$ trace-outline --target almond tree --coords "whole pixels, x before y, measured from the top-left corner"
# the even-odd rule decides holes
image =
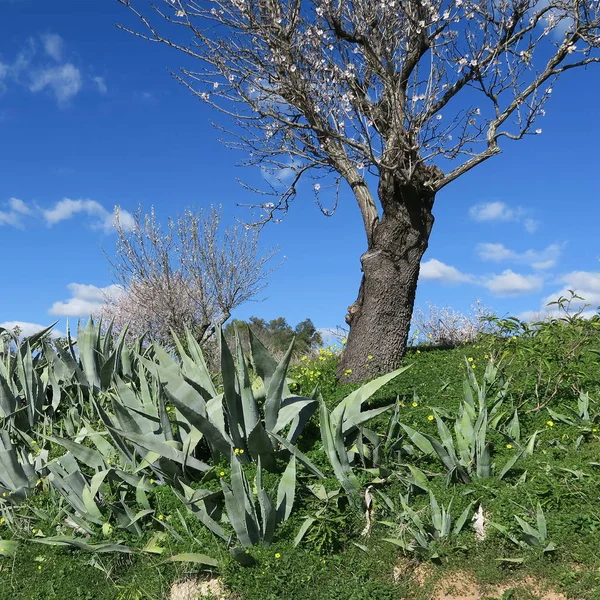
[[[434,221],[432,210],[437,193],[451,182],[498,153],[502,143],[542,133],[539,121],[557,78],[565,71],[599,62],[600,0],[158,0],[148,7],[145,0],[117,0],[131,9],[139,24],[121,28],[150,41],[166,44],[186,55],[185,66],[174,76],[198,97],[232,119],[230,145],[246,152],[248,164],[291,176],[263,191],[274,195],[257,202],[263,214],[254,224],[281,219],[296,196],[301,179],[311,178],[316,203],[328,216],[336,209],[340,187],[356,200],[364,226],[367,247],[361,258],[363,276],[357,299],[348,309],[349,338],[339,365],[339,375],[351,369],[354,381],[399,366],[409,331],[421,259],[426,249]]]
[[[133,217],[133,223],[120,221],[118,209],[114,217],[117,239],[115,256],[109,258],[116,283],[122,287],[123,293],[107,298],[101,313],[106,322],[112,321],[116,332],[127,326],[134,337],[146,333],[150,339],[158,341],[168,346],[172,345],[172,331],[180,335],[188,328],[200,343],[205,342],[219,325],[228,320],[233,310],[254,297],[266,286],[265,279],[271,271],[266,264],[274,255],[273,250],[261,255],[258,243],[258,230],[249,230],[236,226],[220,231],[221,215],[213,206],[207,214],[189,209],[176,219],[169,219],[165,227],[160,224],[153,209],[149,215],[138,210]]]

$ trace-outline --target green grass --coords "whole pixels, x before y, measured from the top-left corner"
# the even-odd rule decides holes
[[[204,571],[199,565],[167,562],[166,556],[182,552],[204,553],[219,559],[218,575],[239,600],[388,600],[401,598],[432,599],[436,582],[459,571],[489,585],[515,581],[514,591],[506,590],[503,598],[537,598],[535,591],[518,590],[518,582],[529,577],[563,593],[568,598],[600,599],[600,433],[590,429],[581,440],[579,428],[551,421],[544,404],[559,412],[576,407],[577,387],[591,393],[594,414],[599,408],[600,369],[597,356],[586,351],[598,347],[595,334],[586,338],[576,366],[560,354],[568,351],[564,330],[554,346],[545,339],[540,350],[531,339],[482,340],[472,345],[450,349],[410,349],[404,361],[413,367],[371,397],[368,408],[401,402],[401,421],[422,432],[437,436],[436,424],[428,419],[435,407],[453,413],[461,403],[467,358],[480,379],[490,356],[503,356],[510,382],[510,410],[518,407],[523,437],[539,431],[534,455],[522,458],[502,481],[493,478],[449,486],[439,460],[421,455],[388,457],[385,477],[355,468],[364,489],[369,485],[374,501],[373,525],[368,537],[361,534],[365,524],[363,509],[344,500],[329,503],[298,547],[293,542],[306,517],[324,507],[302,484],[313,484],[315,480],[300,472],[300,488],[291,518],[277,530],[273,545],[249,550],[256,564],[246,568],[231,557],[226,546],[189,513],[168,487],[156,487],[149,497],[158,514],[181,538],[165,537],[163,555],[97,554],[36,543],[31,528],[41,528],[45,535],[54,535],[61,510],[42,488],[19,509],[21,527],[17,535],[0,520],[0,540],[15,537],[21,542],[14,556],[0,557],[0,600],[74,599],[166,599],[172,581]],[[439,541],[435,548],[438,557],[424,566],[385,540],[397,515],[386,506],[378,490],[396,503],[407,488],[398,474],[405,473],[407,461],[430,474],[430,487],[440,504],[447,505],[452,498],[454,516],[471,503],[484,506],[486,519],[506,526],[513,535],[519,534],[515,514],[533,524],[538,501],[547,519],[548,537],[557,547],[552,553],[519,547],[490,526],[484,541],[477,542],[469,525],[451,542]],[[329,408],[358,386],[335,383],[336,356],[324,356],[325,360],[303,361],[291,369],[299,393],[309,394],[317,383]],[[331,471],[321,446],[317,416],[311,418],[298,447],[331,476]],[[501,435],[492,433],[493,459],[500,466],[515,452]],[[410,506],[425,519],[429,518],[429,494],[413,490]],[[119,532],[119,540],[140,548],[148,541],[151,533],[138,540]],[[386,413],[369,426],[383,434],[390,416]],[[540,396],[539,381],[550,381],[553,391],[548,397]],[[322,483],[327,490],[338,489],[337,479],[332,476]],[[425,572],[418,584],[414,570]],[[94,541],[105,539],[99,530]],[[571,336],[582,336],[581,330],[573,331]]]

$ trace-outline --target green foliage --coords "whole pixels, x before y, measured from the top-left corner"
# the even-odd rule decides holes
[[[588,305],[583,305],[573,312],[571,307],[584,299],[569,290],[569,297],[561,297],[547,305],[556,308],[559,316],[553,316],[547,320],[530,323],[511,317],[503,319],[490,317],[494,333],[485,336],[485,343],[491,353],[508,361],[508,367],[518,385],[520,404],[533,404],[537,410],[553,403],[555,399],[575,396],[583,389],[593,385],[597,390],[598,382],[595,373],[594,357],[590,350],[600,347],[600,314],[586,319],[583,314]]]
[[[14,341],[0,357],[0,576],[21,584],[0,592],[0,598],[86,598],[90,588],[77,583],[90,580],[97,598],[164,598],[173,579],[204,570],[216,570],[241,600],[258,598],[345,599],[431,598],[431,588],[417,588],[407,576],[392,580],[399,550],[413,560],[433,559],[440,569],[463,568],[486,580],[502,580],[507,570],[546,578],[575,597],[593,598],[600,552],[598,396],[598,366],[590,324],[564,323],[558,341],[582,346],[582,374],[564,371],[559,393],[544,397],[509,354],[499,362],[496,345],[536,345],[537,337],[485,340],[455,350],[411,349],[402,369],[359,386],[335,382],[336,353],[330,348],[291,367],[290,345],[278,362],[255,337],[234,336],[235,349],[222,342],[220,386],[192,337],[176,341],[176,357],[157,345],[129,344],[102,336],[96,323],[79,330],[77,341],[50,342],[45,335]],[[539,355],[561,355],[549,340],[540,339]],[[572,578],[572,564],[580,565],[579,578]],[[470,525],[475,506],[477,530]]]
[[[483,479],[491,478],[493,472],[491,435],[504,416],[502,408],[507,395],[508,383],[501,377],[498,366],[489,361],[480,385],[472,371],[471,363],[466,359],[467,377],[464,382],[464,400],[453,420],[454,436],[437,410],[433,410],[431,420],[435,419],[437,425],[438,437],[420,433],[403,423],[401,425],[412,443],[424,453],[431,456],[436,455],[447,471],[449,480],[453,482],[470,483],[474,476]],[[501,480],[515,464],[521,454],[514,454],[496,475]],[[516,414],[509,428],[515,435],[518,428],[518,414]]]
[[[230,343],[234,341],[236,329],[241,332],[241,340],[244,348],[248,348],[250,344],[246,330],[251,329],[253,334],[265,345],[273,355],[281,357],[287,350],[293,340],[295,340],[293,357],[296,358],[316,350],[322,345],[322,337],[310,319],[306,319],[293,327],[288,324],[285,318],[281,317],[268,321],[255,317],[251,317],[247,322],[235,318],[223,329],[226,340]]]
[[[457,547],[457,539],[471,515],[472,509],[472,503],[467,506],[456,520],[453,519],[451,510],[453,499],[451,499],[447,507],[439,505],[433,492],[429,490],[429,497],[430,505],[429,518],[426,522],[409,504],[408,496],[400,495],[401,511],[393,510],[394,516],[397,522],[386,522],[385,524],[393,529],[394,537],[386,537],[382,539],[397,546],[409,553],[416,553],[433,560],[440,558],[441,552],[445,552],[448,548]],[[384,496],[386,504],[390,507],[394,506],[392,502],[388,497]]]
[[[516,545],[526,548],[526,547],[537,549],[543,552],[550,552],[555,550],[556,548],[553,542],[549,542],[547,538],[547,525],[545,515],[539,502],[538,501],[536,512],[536,525],[532,526],[526,521],[517,515],[514,516],[521,530],[519,534],[515,535],[510,532],[508,528],[497,523],[491,523],[491,525],[502,533]]]

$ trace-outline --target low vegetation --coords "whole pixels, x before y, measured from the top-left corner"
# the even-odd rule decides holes
[[[600,320],[570,316],[563,300],[563,316],[531,326],[512,319],[496,320],[471,343],[451,348],[411,346],[400,369],[359,385],[335,380],[338,351],[332,347],[294,360],[294,341],[277,361],[252,332],[234,332],[232,345],[220,334],[220,373],[211,373],[191,333],[175,339],[176,352],[115,336],[91,320],[77,331],[76,339],[51,340],[47,331],[18,341],[5,332],[0,367],[0,599],[158,599],[175,597],[175,582],[206,583],[193,593],[241,599],[360,600],[467,598],[466,592],[489,598],[598,598],[600,455]]]

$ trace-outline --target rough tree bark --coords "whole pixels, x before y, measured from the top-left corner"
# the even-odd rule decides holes
[[[346,381],[359,381],[374,375],[391,371],[398,366],[404,354],[409,332],[418,280],[421,259],[427,248],[434,221],[432,211],[436,193],[419,185],[406,185],[391,176],[381,178],[378,191],[383,213],[382,219],[375,222],[370,247],[361,257],[363,275],[357,300],[349,308],[346,321],[350,327],[348,339],[338,365],[338,376]],[[362,365],[359,371],[356,365]]]

